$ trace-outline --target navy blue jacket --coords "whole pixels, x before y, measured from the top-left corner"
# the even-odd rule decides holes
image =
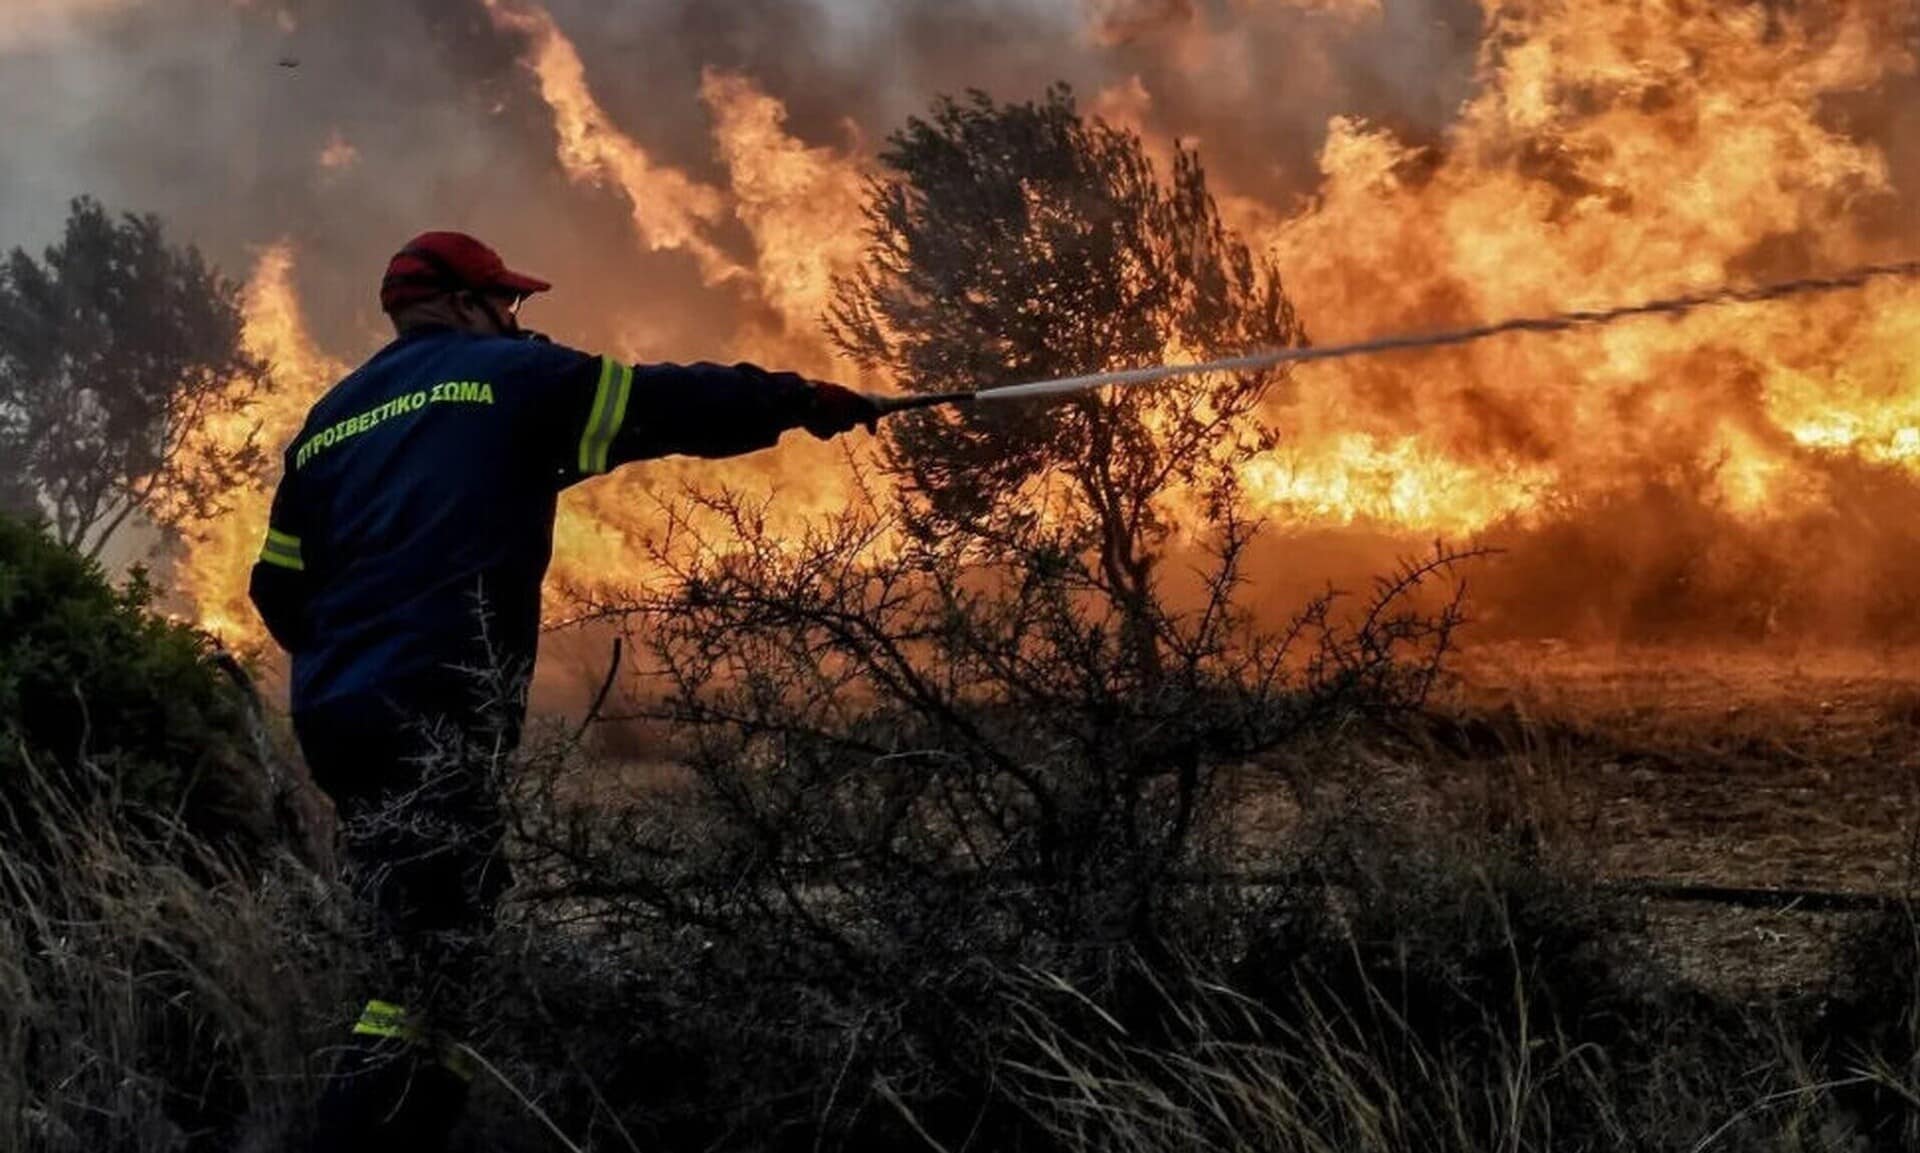
[[[680,453],[717,458],[771,446],[803,417],[812,390],[804,378],[745,365],[627,365],[553,344],[434,328],[404,334],[326,393],[286,451],[265,546],[252,575],[251,595],[275,639],[293,654],[292,707],[299,714],[339,700],[462,675],[453,670],[482,667],[524,675],[534,658],[558,492],[568,485],[628,461]]]

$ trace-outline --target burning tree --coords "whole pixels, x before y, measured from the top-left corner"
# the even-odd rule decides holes
[[[830,329],[837,346],[862,367],[887,374],[914,391],[947,391],[1154,363],[1171,354],[1212,355],[1303,342],[1304,335],[1272,262],[1259,260],[1222,222],[1196,153],[1176,149],[1169,183],[1162,182],[1137,135],[1079,115],[1069,89],[1055,86],[1041,103],[997,105],[983,94],[937,104],[930,119],[912,119],[880,157],[890,173],[875,182],[867,210],[870,248],[861,270],[837,284]],[[1173,526],[1168,494],[1184,488],[1197,512],[1214,521],[1234,502],[1238,465],[1273,442],[1274,432],[1257,418],[1254,406],[1281,375],[1269,372],[1200,377],[1056,404],[1008,405],[959,417],[926,414],[901,422],[888,445],[887,466],[906,485],[909,521],[924,535],[963,532],[980,542],[1030,540],[1037,528],[1051,535],[1062,554],[1097,556],[1094,577],[1132,621],[1135,654],[1149,665],[1156,659],[1147,624],[1157,555]]]
[[[0,456],[10,462],[9,475],[0,484],[0,501],[17,513],[48,514],[59,541],[94,558],[135,511],[168,528],[189,518],[203,522],[223,510],[223,496],[258,470],[264,457],[251,439],[230,447],[207,445],[183,452],[195,432],[216,418],[243,412],[265,377],[266,364],[244,350],[238,287],[207,265],[196,248],[168,246],[158,217],[126,214],[115,220],[95,200],[75,199],[62,237],[39,261],[16,247],[0,270]]]

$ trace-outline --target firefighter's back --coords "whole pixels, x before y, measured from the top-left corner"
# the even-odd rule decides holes
[[[294,656],[294,710],[310,711],[335,700],[385,692],[398,685],[456,677],[455,669],[492,666],[509,673],[534,655],[540,586],[550,556],[552,525],[560,480],[550,431],[566,390],[556,387],[569,373],[592,372],[597,361],[562,347],[432,328],[400,337],[318,402],[287,454],[286,469],[304,526],[302,552],[310,585],[311,646]]]

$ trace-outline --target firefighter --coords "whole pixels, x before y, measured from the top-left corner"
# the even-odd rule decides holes
[[[720,458],[767,448],[793,427],[825,439],[878,420],[873,400],[848,388],[743,364],[633,365],[557,345],[518,327],[519,305],[550,283],[509,269],[494,250],[467,234],[439,231],[416,236],[389,261],[379,295],[398,337],[322,397],[287,450],[263,549],[252,573],[251,595],[275,640],[292,654],[292,722],[315,782],[335,801],[346,873],[373,919],[397,987],[375,990],[343,1044],[316,1113],[317,1150],[442,1149],[464,1105],[468,1072],[451,1042],[466,1028],[476,950],[508,879],[501,853],[502,816],[491,776],[520,736],[559,491],[624,463],[676,454]]]

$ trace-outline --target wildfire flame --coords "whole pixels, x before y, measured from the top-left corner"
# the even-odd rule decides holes
[[[1486,0],[1475,93],[1435,145],[1411,145],[1386,127],[1343,116],[1330,122],[1314,197],[1284,209],[1230,187],[1217,189],[1233,220],[1277,262],[1314,337],[1326,341],[1626,302],[1908,256],[1915,229],[1884,224],[1898,212],[1898,182],[1879,148],[1848,136],[1822,106],[1912,73],[1910,10],[1869,0],[1834,0],[1820,19],[1801,19],[1770,5],[1713,5],[1671,0]],[[1703,499],[1746,523],[1763,524],[1828,506],[1836,461],[1920,477],[1920,287],[1883,281],[1860,292],[1711,310],[1547,339],[1515,337],[1442,352],[1309,366],[1271,415],[1287,434],[1280,449],[1245,466],[1248,500],[1286,526],[1462,534],[1576,513],[1582,501],[1682,474],[1706,479]],[[582,58],[552,16],[530,0],[484,0],[494,24],[524,38],[523,60],[550,112],[559,162],[574,180],[611,188],[627,200],[640,247],[686,252],[710,285],[774,319],[744,326],[732,353],[822,375],[844,375],[817,327],[833,279],[859,259],[862,183],[872,164],[855,138],[844,149],[806,144],[787,131],[784,107],[747,76],[707,69],[700,85],[725,183],[709,183],[651,157],[592,96]],[[664,463],[583,485],[565,504],[556,539],[555,579],[582,584],[642,570],[649,488],[674,483],[678,466]],[[289,283],[292,250],[280,244],[263,255],[248,292],[248,346],[273,357],[282,386],[258,416],[265,440],[281,444],[312,399],[342,371],[304,336]],[[245,573],[264,524],[265,494],[250,494],[190,557],[188,586],[208,626],[245,635],[257,627],[243,600]],[[797,517],[833,503],[845,482],[836,451],[795,437],[777,454],[698,468],[701,478],[756,478],[780,485],[780,514]],[[1151,133],[1155,101],[1137,76],[1094,101],[1095,110]],[[1145,5],[1093,4],[1099,35],[1151,36]],[[1382,18],[1373,0],[1303,3],[1355,22]]]
[[[272,367],[272,380],[244,413],[228,415],[195,431],[198,439],[229,451],[252,439],[274,456],[299,431],[308,409],[348,368],[319,349],[307,330],[293,282],[295,255],[291,242],[282,239],[260,254],[243,293],[243,344],[248,354],[266,359]],[[272,491],[260,486],[229,493],[228,510],[214,519],[183,525],[191,544],[176,564],[172,578],[176,593],[190,600],[198,623],[230,645],[253,648],[265,640],[264,628],[246,596],[250,573],[266,532]]]
[[[784,131],[785,108],[745,77],[707,69],[703,75],[701,96],[713,115],[716,147],[728,170],[735,212],[752,235],[756,252],[754,280],[763,299],[777,310],[784,322],[784,339],[777,341],[770,357],[823,376],[837,368],[820,335],[819,320],[827,310],[833,278],[856,269],[861,256],[864,222],[862,211],[864,164],[827,148],[809,147]]]
[[[725,280],[741,271],[708,237],[708,229],[726,213],[724,194],[672,167],[657,164],[641,146],[619,129],[589,90],[580,54],[544,8],[502,0],[483,0],[498,27],[525,35],[530,46],[525,63],[538,79],[541,95],[553,112],[559,162],[573,179],[595,183],[611,179],[630,203],[635,230],[650,250],[684,250],[695,256],[710,283]]]
[[[1336,119],[1321,157],[1323,184],[1308,208],[1278,221],[1243,203],[1242,215],[1272,245],[1296,303],[1321,339],[1617,303],[1858,263],[1886,255],[1861,238],[1858,211],[1894,195],[1884,156],[1821,122],[1822,98],[1865,89],[1913,68],[1890,5],[1842,4],[1826,24],[1774,23],[1765,6],[1489,2],[1477,94],[1437,149],[1414,149],[1375,125]],[[1814,455],[1849,452],[1874,461],[1913,461],[1920,442],[1920,288],[1880,283],[1861,293],[1713,310],[1551,340],[1509,339],[1421,359],[1342,364],[1312,370],[1286,419],[1307,474],[1346,475],[1342,461],[1388,454],[1403,458],[1393,491],[1327,509],[1335,520],[1365,515],[1411,527],[1470,529],[1532,510],[1541,494],[1588,494],[1682,466],[1713,472],[1726,507],[1754,518],[1787,513],[1820,496]],[[1263,499],[1297,504],[1264,463],[1248,474]]]

